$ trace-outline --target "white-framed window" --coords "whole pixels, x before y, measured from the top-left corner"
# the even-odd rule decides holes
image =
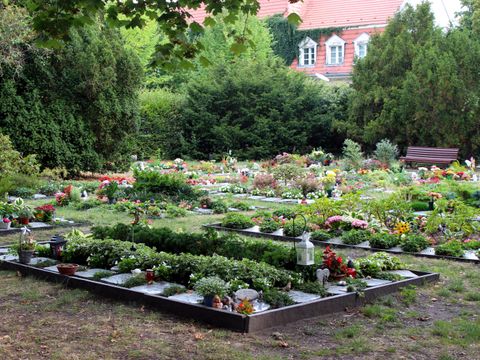
[[[355,56],[358,58],[362,58],[366,56],[368,48],[368,43],[370,39],[370,37],[366,32],[362,34],[354,40],[355,52]]]
[[[317,48],[318,44],[310,38],[306,37],[299,45],[299,66],[312,66],[316,64]]]
[[[326,61],[327,65],[339,65],[343,64],[344,60],[345,50],[345,41],[336,35],[331,36],[326,42]]]

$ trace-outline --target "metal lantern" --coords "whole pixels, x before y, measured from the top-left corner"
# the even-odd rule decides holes
[[[314,244],[308,240],[305,233],[302,236],[302,241],[296,245],[297,264],[306,266],[315,264],[314,257]]]
[[[315,262],[314,257],[314,249],[315,247],[313,243],[308,240],[306,233],[307,222],[306,219],[303,215],[296,214],[293,219],[293,227],[295,227],[295,220],[297,216],[301,216],[304,220],[304,224],[302,234],[302,239],[299,243],[295,244],[295,248],[297,260],[297,264],[303,266],[314,265]]]
[[[54,235],[49,242],[51,253],[53,258],[58,260],[59,258],[60,260],[64,249],[67,242],[62,236],[58,235]]]

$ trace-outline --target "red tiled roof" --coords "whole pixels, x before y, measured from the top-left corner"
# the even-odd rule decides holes
[[[286,14],[288,9],[289,1],[287,0],[259,0],[260,6],[259,12],[256,14],[261,18],[278,14]],[[202,24],[204,20],[207,15],[205,11],[203,4],[201,7],[195,10],[190,9],[186,10],[193,16],[193,20],[201,24]]]
[[[386,24],[389,18],[393,16],[400,7],[404,0],[303,0],[303,3],[289,4],[289,0],[259,0],[260,4],[259,17],[264,17],[279,14],[288,14],[290,5],[290,11],[300,8],[299,14],[302,18],[303,22],[299,27],[301,29],[313,29],[317,28],[374,25]],[[193,20],[202,24],[206,14],[203,6],[196,10],[188,10],[193,17]]]
[[[302,12],[302,23],[298,29],[310,29],[332,27],[358,26],[365,25],[375,25],[386,24],[389,18],[391,17],[398,11],[404,0],[304,0]]]

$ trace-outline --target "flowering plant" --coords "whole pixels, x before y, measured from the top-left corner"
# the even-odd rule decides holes
[[[254,312],[254,308],[252,304],[248,299],[244,299],[237,305],[236,310],[238,313],[248,315],[253,313]]]
[[[7,218],[3,218],[2,221],[2,222],[7,224],[11,222],[11,220]]]
[[[63,192],[58,192],[60,193],[55,194],[55,199],[58,206],[64,206],[68,204],[69,200],[69,198],[67,194]]]
[[[323,259],[323,263],[325,267],[329,269],[331,275],[344,275],[352,277],[356,277],[356,270],[353,268],[349,268],[343,261],[342,257],[336,255],[336,253],[330,249],[330,246],[327,246],[323,253],[324,253]]]
[[[410,231],[410,227],[409,223],[401,221],[399,222],[397,222],[394,228],[394,233],[402,235],[407,233]]]
[[[49,204],[44,204],[46,205],[39,206],[34,209],[37,211],[41,211],[45,213],[52,213],[56,211],[55,207],[53,205]]]

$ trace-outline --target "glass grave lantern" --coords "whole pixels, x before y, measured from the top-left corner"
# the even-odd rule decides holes
[[[295,220],[298,216],[302,217],[304,221],[301,241],[299,243],[295,243],[295,248],[297,260],[297,264],[304,266],[314,265],[315,261],[314,256],[315,251],[315,247],[313,243],[309,241],[306,234],[307,220],[303,215],[296,214],[293,219],[293,227],[295,227]]]
[[[67,242],[62,236],[58,235],[54,235],[49,242],[51,253],[53,258],[57,260],[60,260],[64,249]]]

